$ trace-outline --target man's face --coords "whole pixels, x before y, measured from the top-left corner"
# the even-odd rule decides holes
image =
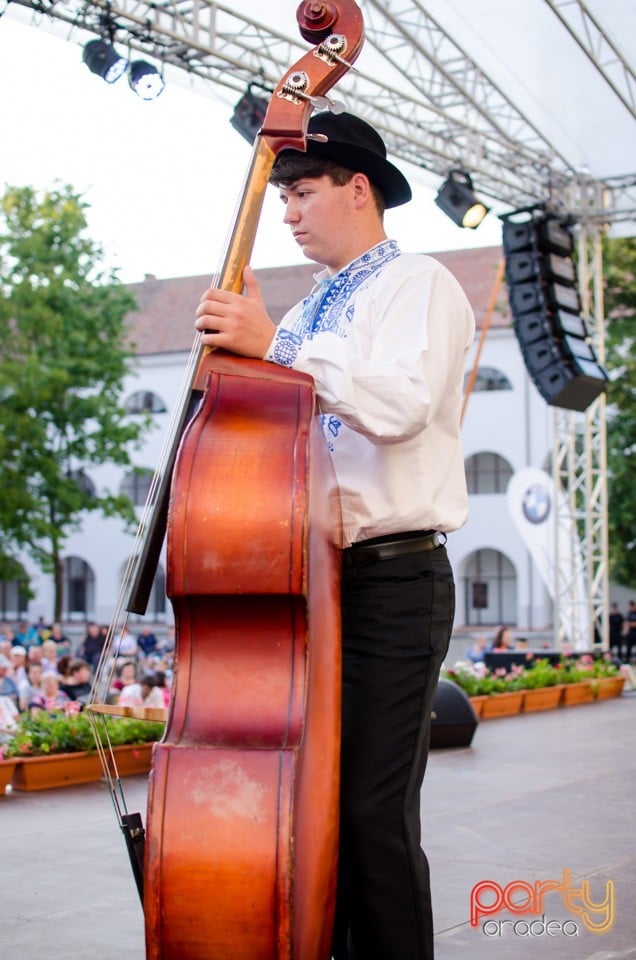
[[[334,184],[328,175],[317,178],[303,178],[292,184],[280,186],[280,197],[285,206],[284,222],[289,226],[295,239],[306,257],[336,272],[348,264],[353,258],[350,254],[350,240],[347,228],[351,221],[349,215],[353,198],[353,181],[342,186]]]

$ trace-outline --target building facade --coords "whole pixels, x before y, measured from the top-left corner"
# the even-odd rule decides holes
[[[471,302],[478,322],[476,340],[466,366],[466,382],[475,381],[466,400],[462,429],[470,502],[470,517],[464,528],[449,537],[448,547],[457,582],[456,628],[491,629],[503,622],[522,630],[550,630],[552,606],[548,589],[510,515],[505,494],[512,475],[527,467],[547,468],[552,444],[552,413],[530,381],[511,324],[505,287],[496,288],[497,269],[503,255],[499,246],[480,249],[433,254],[459,278]],[[183,373],[194,338],[193,314],[209,278],[193,277],[160,280],[148,275],[143,282],[130,286],[139,308],[128,320],[138,359],[125,384],[125,406],[132,418],[143,412],[151,414],[152,425],[141,448],[133,453],[134,472],[108,465],[86,472],[95,489],[126,492],[141,513],[172,413],[181,404],[179,398]],[[64,620],[110,622],[119,599],[121,581],[134,548],[134,538],[119,521],[89,514],[79,531],[68,537],[65,553]],[[307,293],[316,267],[308,265],[258,271],[258,277],[270,314],[276,318]],[[33,569],[32,587],[37,595],[25,611],[19,609],[17,586],[5,583],[0,614],[4,619],[49,617],[53,608],[53,580]],[[157,572],[146,620],[171,622],[170,602],[165,599],[165,559]]]

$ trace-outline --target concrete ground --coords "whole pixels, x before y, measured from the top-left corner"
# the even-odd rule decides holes
[[[431,863],[436,925],[436,960],[517,960],[521,958],[552,960],[636,960],[636,693],[627,693],[620,699],[543,713],[481,722],[470,748],[432,751],[422,799],[423,843]],[[94,784],[36,793],[12,793],[0,798],[0,959],[11,960],[144,960],[142,913],[128,860],[106,787]],[[558,890],[545,891],[537,916],[500,911],[480,918],[477,927],[470,924],[471,889],[482,880],[497,884],[479,895],[485,908],[499,895],[510,896],[509,904],[520,904],[539,881],[563,882],[566,870],[571,871],[571,888],[583,892],[592,907],[609,894],[604,916],[609,927],[604,933],[590,933],[580,909],[580,894],[572,893],[569,908]],[[128,809],[145,811],[146,777],[130,777],[124,782]],[[604,911],[590,909],[589,917],[600,922]],[[526,887],[509,888],[515,881],[525,881]]]

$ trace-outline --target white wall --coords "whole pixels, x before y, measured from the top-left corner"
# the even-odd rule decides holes
[[[551,448],[551,412],[529,380],[513,330],[496,329],[490,332],[480,357],[480,365],[494,367],[506,374],[513,387],[510,391],[474,392],[469,399],[462,432],[466,458],[478,452],[492,451],[506,459],[515,471],[527,466],[544,467]],[[467,560],[476,550],[487,548],[499,551],[509,559],[515,570],[517,581],[517,623],[520,628],[544,629],[551,623],[551,606],[540,577],[534,569],[527,551],[508,514],[505,494],[484,494],[471,496],[469,520],[464,528],[450,536],[448,547],[458,583],[456,627],[463,626],[464,604],[463,577]],[[79,556],[94,570],[96,580],[95,609],[89,613],[100,622],[109,622],[117,599],[120,572],[127,561],[133,542],[119,521],[103,519],[95,514],[87,517],[81,531],[69,536],[64,556]],[[140,356],[137,372],[126,383],[126,397],[138,389],[157,392],[171,412],[176,403],[187,357],[183,354]],[[166,414],[155,415],[157,426],[145,440],[142,448],[131,455],[135,465],[155,469],[170,415]],[[49,618],[53,608],[51,579],[34,572],[34,585],[38,598],[30,604],[29,616],[35,618],[41,614]],[[106,465],[90,473],[98,489],[117,491],[123,475],[121,468]]]

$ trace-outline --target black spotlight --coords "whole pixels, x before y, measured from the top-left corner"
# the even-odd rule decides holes
[[[446,215],[458,226],[467,228],[476,229],[481,223],[489,210],[474,194],[472,181],[469,174],[460,170],[451,170],[447,179],[440,189],[434,201]]]
[[[261,128],[268,108],[268,100],[254,95],[250,87],[237,103],[230,121],[232,127],[246,139],[248,143],[253,144],[255,139]]]
[[[156,67],[142,59],[131,62],[128,72],[128,78],[130,87],[138,96],[144,100],[151,100],[157,98],[161,93],[165,86],[165,82]]]
[[[112,45],[100,39],[88,42],[83,50],[83,60],[91,72],[99,76],[108,83],[113,83],[120,78],[127,68],[129,60],[119,55]]]

